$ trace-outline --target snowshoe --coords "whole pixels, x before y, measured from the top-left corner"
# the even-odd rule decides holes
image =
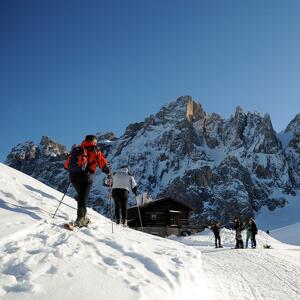
[[[75,222],[71,221],[73,222],[65,223],[63,226],[64,228],[68,230],[73,231],[77,228],[85,227],[89,227],[88,226],[89,223],[90,225],[91,221],[89,218],[85,217],[85,218],[78,219],[77,218]]]
[[[68,230],[73,231],[77,228],[78,228],[78,227],[75,222],[68,222],[70,223],[65,223],[63,226],[64,228]]]

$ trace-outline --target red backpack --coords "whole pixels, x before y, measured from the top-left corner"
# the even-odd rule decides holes
[[[75,146],[71,151],[69,158],[68,171],[73,174],[76,173],[80,173],[86,171],[88,163],[88,160],[87,149],[79,146]]]

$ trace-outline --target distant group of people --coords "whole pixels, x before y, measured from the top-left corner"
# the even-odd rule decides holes
[[[242,223],[239,217],[235,217],[233,229],[235,230],[236,234],[236,243],[235,248],[244,248],[244,244],[242,236],[242,231],[246,229],[246,248],[248,248],[249,238],[251,241],[251,248],[256,248],[256,235],[258,231],[254,218],[250,218],[246,224]]]
[[[235,249],[240,249],[244,248],[244,244],[242,236],[242,231],[246,229],[246,242],[245,247],[248,248],[249,240],[251,241],[251,248],[256,248],[256,235],[258,231],[254,218],[250,218],[245,224],[241,221],[239,217],[235,217],[233,226],[232,227],[235,231],[235,241],[236,239]],[[220,223],[221,222],[214,222],[210,227],[213,232],[215,239],[215,247],[218,248],[222,248],[221,240],[220,231],[222,227]]]

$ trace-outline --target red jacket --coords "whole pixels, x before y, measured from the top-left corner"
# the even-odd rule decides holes
[[[95,144],[91,141],[84,140],[81,145],[81,149],[86,149],[87,152],[88,162],[87,166],[89,170],[93,173],[97,172],[96,171],[97,165],[98,165],[100,169],[104,172],[108,174],[110,171],[108,164],[108,162],[105,157],[103,153],[97,148]],[[64,164],[64,169],[68,169],[71,157],[70,154]]]

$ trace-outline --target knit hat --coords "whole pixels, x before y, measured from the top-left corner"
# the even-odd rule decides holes
[[[94,141],[92,140],[96,139],[98,138],[94,135],[86,135],[85,140],[90,141]]]

